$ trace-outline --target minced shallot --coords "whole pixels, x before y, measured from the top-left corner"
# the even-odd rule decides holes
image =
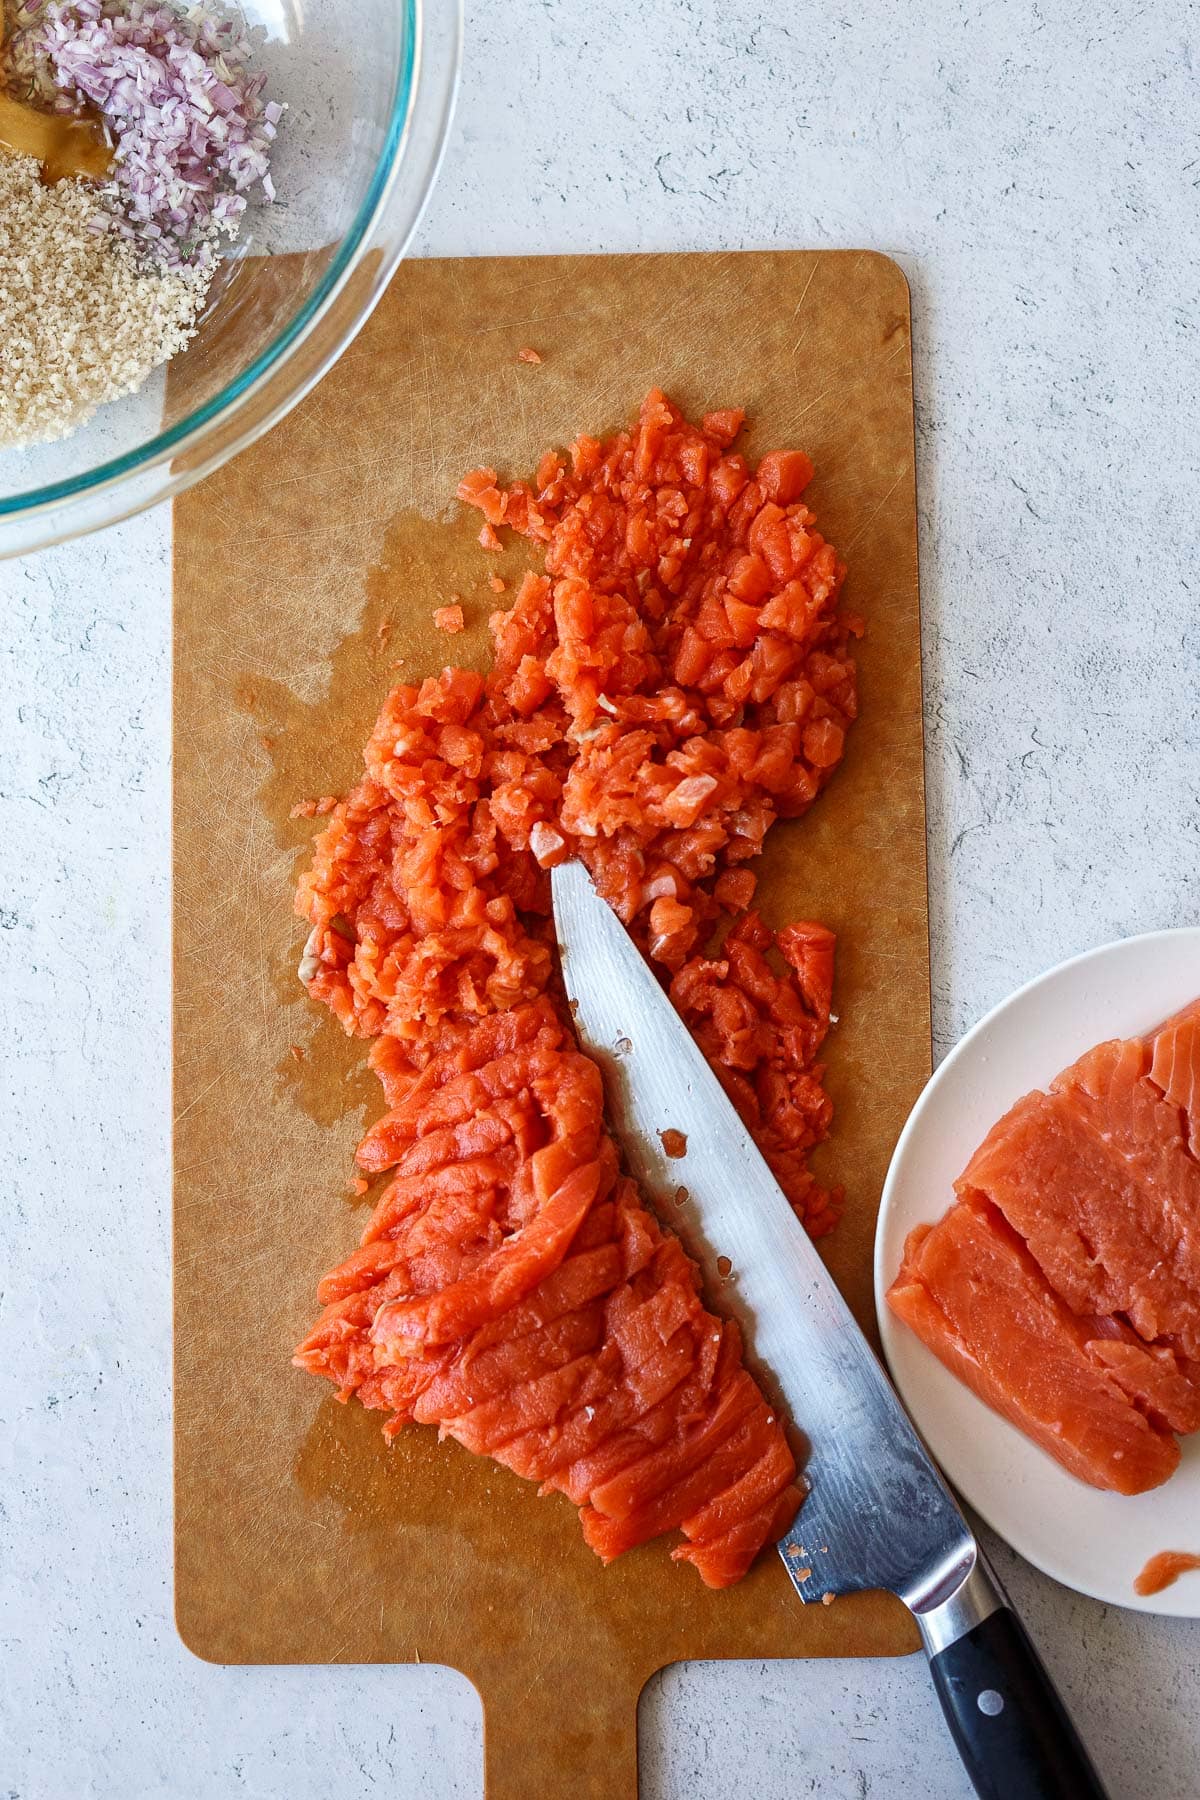
[[[249,73],[250,41],[242,26],[202,4],[184,10],[154,0],[22,0],[15,10],[12,62],[28,81],[31,96],[64,112],[88,103],[100,113],[116,145],[112,180],[96,191],[103,208],[94,226],[126,237],[144,261],[164,270],[212,267],[218,238],[235,236],[251,191],[256,185],[266,200],[275,198],[268,160],[284,106],[263,98],[266,75]]]

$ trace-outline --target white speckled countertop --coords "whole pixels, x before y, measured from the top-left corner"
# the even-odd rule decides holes
[[[1006,991],[1061,956],[1120,934],[1196,920],[1200,819],[1197,399],[1200,263],[1194,6],[1135,0],[883,0],[845,9],[736,0],[612,0],[604,7],[473,3],[457,132],[421,238],[429,253],[783,246],[877,246],[898,257],[912,281],[917,372],[936,1023],[939,1052]],[[462,1677],[434,1668],[213,1669],[183,1651],[171,1625],[168,1343],[168,514],[158,512],[91,541],[0,568],[0,964],[4,1194],[0,1229],[0,1800],[307,1800],[478,1796],[481,1782],[479,1707]],[[659,1800],[966,1796],[920,1661],[676,1667],[651,1684],[642,1708],[643,1795]],[[1000,1551],[999,1565],[1119,1800],[1193,1800],[1200,1791],[1200,1625],[1155,1620],[1077,1599]]]

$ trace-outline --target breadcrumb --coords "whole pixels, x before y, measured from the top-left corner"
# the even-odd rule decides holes
[[[211,276],[195,271],[158,274],[140,271],[130,247],[90,227],[97,208],[89,184],[72,178],[44,187],[34,158],[0,156],[0,449],[59,439],[87,421],[100,406],[140,388],[153,370],[187,347]]]
[[[543,359],[537,351],[529,347],[524,347],[519,350],[517,354],[518,361],[532,365],[540,365]]]

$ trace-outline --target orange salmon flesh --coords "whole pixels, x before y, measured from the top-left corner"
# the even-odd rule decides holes
[[[911,1232],[888,1303],[944,1364],[1081,1481],[1130,1496],[1168,1480],[1181,1459],[1177,1436],[1200,1430],[1200,1163],[1194,1153],[1200,1123],[1200,1005],[1197,1000],[1148,1037],[1099,1044],[1054,1079],[1049,1090],[1026,1095],[991,1129],[956,1184],[959,1201],[938,1224]]]
[[[838,608],[843,568],[802,497],[814,471],[802,452],[774,451],[753,466],[735,449],[742,413],[713,412],[695,426],[655,390],[631,430],[544,456],[533,479],[504,485],[489,468],[465,476],[458,497],[482,513],[485,550],[507,529],[532,543],[540,563],[491,621],[495,657],[487,677],[459,668],[388,694],[364,753],[365,777],[327,816],[296,901],[311,930],[303,971],[309,991],[370,1048],[388,1108],[357,1152],[364,1175],[388,1177],[358,1248],[320,1284],[323,1311],[296,1354],[296,1363],[389,1415],[387,1433],[421,1421],[576,1504],[586,1540],[604,1561],[668,1531],[684,1535],[674,1552],[714,1588],[734,1583],[793,1519],[801,1497],[786,1433],[743,1364],[738,1329],[705,1306],[697,1270],[624,1172],[604,1121],[599,1071],[577,1048],[555,966],[548,869],[578,855],[660,976],[806,1226],[815,1236],[833,1227],[841,1198],[813,1177],[807,1159],[831,1126],[820,1052],[830,1024],[835,939],[813,921],[770,931],[754,910],[754,860],[773,821],[805,812],[837,766],[856,710],[855,619]]]

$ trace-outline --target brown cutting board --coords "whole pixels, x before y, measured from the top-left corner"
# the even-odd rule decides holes
[[[771,1556],[736,1590],[715,1596],[653,1544],[604,1571],[583,1543],[573,1508],[420,1428],[385,1446],[378,1415],[337,1404],[328,1388],[290,1368],[289,1353],[315,1313],[314,1282],[355,1244],[364,1219],[350,1190],[353,1146],[380,1104],[362,1052],[302,992],[294,975],[305,928],[291,913],[293,886],[315,823],[288,817],[295,800],[344,791],[386,686],[485,653],[488,573],[524,567],[522,547],[488,560],[453,495],[460,473],[480,462],[523,474],[545,447],[622,424],[654,382],[691,410],[741,403],[750,415],[749,450],[800,445],[818,465],[810,500],[850,566],[845,600],[868,621],[861,653],[861,713],[842,769],[807,819],[772,832],[760,892],[770,919],[822,918],[839,932],[838,1011],[829,1060],[837,1123],[819,1167],[847,1188],[846,1216],[826,1250],[857,1316],[872,1330],[870,1259],[875,1211],[890,1149],[929,1068],[928,957],[909,303],[901,271],[872,252],[421,261],[405,264],[362,336],[310,398],[264,440],[175,505],[175,1023],[176,1583],[179,1630],[193,1651],[216,1662],[443,1662],[466,1672],[484,1697],[488,1794],[495,1800],[562,1794],[630,1800],[636,1791],[636,1703],[645,1680],[667,1662],[695,1658],[897,1654],[916,1645],[906,1613],[889,1597],[868,1594],[803,1609]],[[460,593],[472,628],[452,641],[432,630],[433,607]]]

